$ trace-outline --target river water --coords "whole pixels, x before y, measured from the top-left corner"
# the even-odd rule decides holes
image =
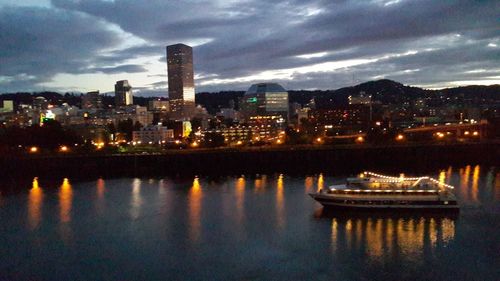
[[[500,280],[500,172],[497,168],[481,166],[462,166],[433,171],[430,175],[456,187],[455,192],[462,206],[459,215],[428,213],[362,213],[326,212],[306,194],[328,185],[342,183],[346,175],[319,174],[306,176],[296,176],[279,174],[230,176],[226,177],[100,179],[83,182],[62,179],[58,182],[45,182],[41,178],[13,193],[0,193],[0,280],[417,280]]]

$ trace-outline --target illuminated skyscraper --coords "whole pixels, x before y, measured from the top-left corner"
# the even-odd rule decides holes
[[[167,46],[168,82],[170,104],[170,108],[173,118],[180,120],[181,119],[190,119],[194,113],[195,105],[194,71],[193,70],[193,55],[192,48],[184,44],[177,44],[173,45]]]
[[[128,82],[128,80],[120,80],[122,81],[117,81],[115,85],[115,105],[116,107],[129,105],[133,104],[132,87]]]

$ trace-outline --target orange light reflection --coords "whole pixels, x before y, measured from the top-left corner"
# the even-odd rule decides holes
[[[284,187],[283,174],[280,174],[277,180],[276,200],[276,204],[277,218],[278,227],[283,227],[285,223],[285,217],[284,210],[285,206],[284,199]]]
[[[60,188],[59,194],[60,216],[60,220],[62,223],[66,223],[70,221],[71,220],[72,198],[73,196],[71,184],[67,178],[64,178],[63,182]]]
[[[189,207],[189,236],[190,240],[195,242],[199,241],[201,232],[201,213],[202,201],[201,203],[202,197],[202,187],[197,176],[194,179],[188,195]]]
[[[33,180],[32,187],[29,192],[28,203],[28,220],[29,228],[32,230],[38,227],[40,223],[41,219],[42,211],[41,209],[43,200],[43,190],[39,187],[38,178],[35,177]]]

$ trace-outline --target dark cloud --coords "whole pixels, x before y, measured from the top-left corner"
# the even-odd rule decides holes
[[[135,65],[129,64],[127,65],[122,65],[114,67],[108,67],[92,68],[87,71],[92,72],[99,72],[107,74],[126,73],[138,73],[147,71],[144,67],[140,65]]]
[[[114,46],[120,41],[117,35],[106,27],[104,21],[94,17],[76,12],[59,10],[47,8],[23,7],[5,7],[0,9],[0,76],[9,77],[14,81],[7,83],[1,83],[2,88],[15,90],[33,88],[34,82],[38,83],[48,81],[57,73],[85,73],[91,64],[93,59],[102,49]],[[23,85],[17,89],[19,81],[23,81]]]
[[[160,62],[165,63],[165,45],[181,42],[202,44],[195,47],[195,72],[200,76],[198,90],[246,89],[251,82],[234,82],[219,84],[206,84],[213,79],[232,79],[256,74],[263,71],[289,69],[331,61],[370,59],[371,63],[333,70],[291,73],[293,80],[283,79],[278,81],[288,88],[335,88],[379,77],[392,78],[402,82],[422,85],[439,84],[461,80],[479,80],[498,75],[499,47],[486,47],[490,42],[500,46],[500,30],[498,26],[499,1],[412,1],[408,0],[392,1],[375,0],[371,1],[325,0],[302,1],[296,0],[283,1],[251,0],[240,1],[176,0],[169,1],[159,0],[144,1],[126,0],[52,0],[53,8],[3,8],[0,12],[0,56],[2,63],[0,74],[10,78],[24,74],[33,81],[47,80],[57,73],[83,73],[99,71],[104,73],[141,72],[146,70],[128,60],[144,57],[157,57]],[[106,27],[110,23],[144,41],[143,45],[103,52],[124,40],[117,32]],[[323,56],[306,59],[296,56],[324,52]],[[158,86],[151,84],[151,90]]]

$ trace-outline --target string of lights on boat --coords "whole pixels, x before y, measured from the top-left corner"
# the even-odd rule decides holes
[[[384,179],[387,180],[383,182],[393,183],[397,183],[405,181],[414,181],[429,180],[434,183],[441,186],[451,189],[455,188],[451,185],[449,185],[433,178],[427,177],[428,176],[420,177],[403,177],[405,176],[396,177],[383,175],[367,171],[366,171],[361,175],[367,176],[371,176]]]

